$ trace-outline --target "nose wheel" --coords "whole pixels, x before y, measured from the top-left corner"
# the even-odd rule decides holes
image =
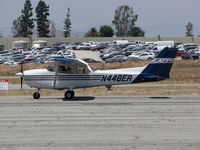
[[[39,89],[40,90],[39,88],[37,91],[37,92],[34,93],[33,96],[34,99],[39,99],[40,97]]]
[[[67,92],[66,90],[64,97],[65,95],[65,99],[72,99],[73,98],[75,94],[74,91],[72,91],[68,90]]]

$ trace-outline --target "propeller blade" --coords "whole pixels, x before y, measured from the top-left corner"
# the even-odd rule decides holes
[[[23,81],[23,77],[21,77],[21,89],[22,91]]]
[[[23,64],[21,62],[21,73],[23,73]]]
[[[23,83],[23,77],[22,75],[21,77],[21,89],[22,91]],[[23,63],[21,63],[21,72],[23,76],[23,64]]]

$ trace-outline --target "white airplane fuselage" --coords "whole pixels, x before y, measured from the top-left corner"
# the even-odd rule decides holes
[[[128,84],[132,83],[135,79],[141,72],[144,68],[145,67],[139,67],[135,68],[118,69],[110,70],[98,70],[83,74],[74,74],[58,73],[56,77],[56,80],[55,77],[55,72],[48,71],[47,69],[37,69],[24,71],[23,75],[26,82],[29,86],[37,88],[41,88],[60,89],[71,89],[87,87],[102,86],[117,85],[124,84]],[[57,83],[54,86],[55,79]]]

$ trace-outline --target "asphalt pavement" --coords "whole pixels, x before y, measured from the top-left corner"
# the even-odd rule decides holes
[[[60,97],[43,97],[39,100],[35,100],[29,96],[0,96],[0,150],[27,150],[31,149],[54,150],[67,150],[65,149],[76,150],[80,149],[83,150],[131,150],[135,149],[144,150],[198,150],[200,146],[200,96],[193,97],[191,96],[178,97],[130,97],[76,97],[71,101],[64,100]]]

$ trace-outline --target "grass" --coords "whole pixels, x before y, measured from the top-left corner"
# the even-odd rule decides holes
[[[191,87],[189,86],[180,87],[180,86],[168,85],[170,86],[159,86],[153,87],[155,86],[142,87],[122,86],[121,87],[117,86],[112,87],[112,90],[110,91],[106,91],[108,90],[104,87],[98,87],[82,89],[75,89],[75,96],[162,96],[160,95],[165,96],[184,95],[200,95],[200,87],[198,86]],[[22,96],[27,95],[32,97],[33,93],[36,92],[36,89],[31,89],[27,90],[9,90],[8,92],[8,96]],[[67,90],[57,90],[45,89],[41,89],[40,92],[41,96],[57,96],[64,97],[64,92]],[[6,94],[6,92],[4,91],[0,91],[0,96],[5,96]]]
[[[170,80],[166,80],[158,83],[160,84],[166,83],[171,84],[200,84],[200,60],[176,60],[172,68],[170,75],[171,76]],[[126,68],[135,67],[144,66],[150,62],[148,61],[126,61],[128,62],[118,63],[91,63],[90,65],[95,68],[103,70],[110,69]],[[20,78],[14,79],[10,79],[5,77],[8,76],[16,76],[14,75],[18,72],[20,72],[20,66],[12,67],[5,65],[0,65],[0,76],[5,76],[4,80],[5,79],[8,79],[10,84],[19,84],[20,82]],[[24,70],[35,69],[44,68],[48,65],[46,64],[40,64],[38,65],[24,65]],[[156,82],[157,85],[158,82]]]
[[[115,95],[122,96],[145,96],[152,95],[150,96],[163,95],[200,95],[200,87],[197,85],[200,84],[200,60],[176,60],[173,66],[170,74],[171,78],[168,80],[158,82],[154,82],[150,83],[150,84],[169,84],[169,86],[143,87],[130,87],[132,86],[118,87],[114,86],[112,91],[107,92],[106,87],[100,87],[81,89],[75,89],[76,95],[79,96],[117,96]],[[98,69],[111,69],[126,68],[144,66],[150,62],[148,61],[127,61],[129,62],[117,63],[91,63],[90,65]],[[4,80],[7,76],[12,76],[19,72],[20,72],[20,66],[12,67],[4,65],[0,65],[0,76],[5,76]],[[8,95],[32,95],[35,90],[9,90]],[[41,95],[46,95],[50,96],[54,95],[59,96],[63,96],[64,91],[49,90],[41,90]],[[46,64],[41,64],[37,65],[24,65],[24,70],[44,68],[48,65]],[[9,80],[9,84],[20,84],[20,78],[12,79],[7,78]],[[173,84],[196,84],[196,86],[185,86],[181,87]],[[0,91],[0,95],[5,95],[5,91]],[[141,83],[144,84],[149,84],[149,83]]]

